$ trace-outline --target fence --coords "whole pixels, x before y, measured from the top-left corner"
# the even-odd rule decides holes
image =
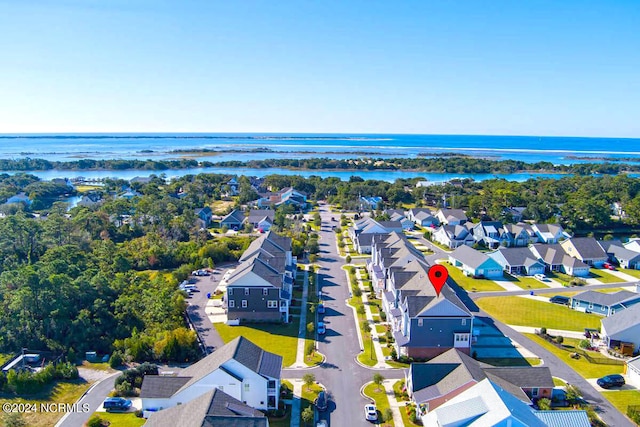
[[[595,352],[588,352],[584,349],[572,347],[571,348],[565,347],[565,346],[554,341],[552,337],[546,334],[541,334],[540,331],[536,330],[537,335],[543,338],[556,347],[561,350],[566,351],[571,353],[575,353],[585,358],[588,362],[596,364],[607,365],[624,365],[624,361],[620,360],[612,359],[605,356],[600,356],[599,353],[593,354]]]

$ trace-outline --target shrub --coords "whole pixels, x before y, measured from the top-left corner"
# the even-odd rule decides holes
[[[355,285],[352,290],[353,290],[353,295],[356,297],[361,297],[362,293],[361,289],[359,287],[355,287]]]
[[[314,332],[315,328],[314,324],[313,322],[309,322],[307,325],[307,330],[310,334]]]
[[[386,321],[387,317],[386,313],[384,311],[380,311],[380,316],[382,321]]]
[[[356,270],[354,266],[349,266],[348,269],[348,273],[351,275],[355,275],[355,272]],[[349,263],[350,261],[350,256],[348,261]]]
[[[378,339],[381,344],[383,344],[387,342],[387,341],[386,337],[382,336],[381,335]]]
[[[540,334],[543,335],[547,335],[547,329],[546,327],[542,327],[540,330]]]
[[[585,339],[584,339],[579,342],[579,347],[585,349],[586,349],[591,347],[591,343],[589,340]]]
[[[540,411],[541,410],[550,410],[551,408],[551,402],[549,399],[545,398],[542,398],[537,401],[537,405]]]
[[[95,415],[93,415],[87,422],[87,427],[102,427],[103,425],[103,421],[99,416]]]
[[[364,305],[359,305],[357,308],[357,313],[363,315],[361,314],[365,314],[366,311]]]
[[[562,336],[561,335],[557,335],[559,336],[556,336],[555,340],[557,344],[562,344],[564,340]]]
[[[114,351],[109,360],[109,363],[110,367],[115,369],[123,364],[123,360],[122,353],[118,351]]]
[[[306,344],[305,351],[305,355],[310,356],[314,353],[314,343],[312,342],[310,342]]]

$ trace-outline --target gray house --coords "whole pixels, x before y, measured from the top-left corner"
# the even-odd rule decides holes
[[[560,243],[567,254],[591,266],[600,267],[608,260],[607,254],[596,239],[587,237],[578,238],[574,238],[568,239]]]
[[[523,275],[528,275],[543,274],[545,271],[545,267],[529,249],[525,247],[514,247],[512,248],[501,248],[488,254],[488,256],[494,259],[508,274]]]
[[[640,253],[634,251],[626,248],[619,240],[614,240],[612,241],[600,241],[598,242],[606,253],[610,262],[614,263],[623,268],[636,269],[640,268]]]
[[[244,213],[238,209],[234,209],[234,210],[224,217],[222,219],[220,222],[220,228],[225,226],[230,229],[235,230],[239,230],[242,226],[246,220]]]
[[[570,308],[581,311],[588,312],[605,316],[610,316],[618,312],[640,303],[640,294],[623,290],[610,294],[593,291],[586,291],[572,297],[570,303]]]
[[[291,239],[277,235],[274,231],[270,231],[253,241],[240,259],[240,263],[227,280],[225,300],[228,320],[232,322],[289,322],[289,311],[296,268],[296,258],[292,256],[291,247]]]
[[[504,240],[506,246],[509,242],[509,235],[505,234],[502,223],[498,221],[481,221],[473,226],[472,231],[474,240],[488,248],[494,249],[499,247]]]
[[[275,211],[272,209],[251,209],[247,218],[247,222],[251,224],[254,228],[258,228],[260,222],[267,218],[272,224],[275,217]]]
[[[203,208],[196,208],[194,212],[203,228],[205,228],[209,226],[211,222],[213,214],[211,208],[207,206]]]
[[[414,208],[407,211],[406,217],[417,225],[423,227],[427,227],[436,226],[439,224],[439,220],[435,217],[431,210],[427,208]]]

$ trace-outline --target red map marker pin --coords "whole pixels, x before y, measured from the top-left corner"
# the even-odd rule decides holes
[[[448,270],[443,265],[437,264],[429,268],[428,272],[428,276],[432,285],[436,291],[437,295],[439,296],[442,288],[446,282],[448,278]]]

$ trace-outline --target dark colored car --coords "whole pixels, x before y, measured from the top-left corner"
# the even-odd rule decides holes
[[[549,301],[552,303],[558,304],[567,305],[569,304],[570,298],[565,296],[556,295],[556,296],[551,297]]]
[[[620,387],[626,384],[623,376],[618,374],[611,374],[613,375],[608,375],[598,379],[597,384],[601,387],[607,389],[611,387]]]
[[[317,312],[320,314],[324,314],[326,310],[324,305],[321,303],[322,304],[318,304],[317,308]]]
[[[327,410],[328,404],[328,397],[326,392],[325,391],[321,391],[318,395],[314,403],[318,411],[323,411]]]
[[[132,404],[131,400],[125,399],[121,397],[110,397],[104,400],[103,407],[107,412],[112,411],[126,411],[130,408]]]

